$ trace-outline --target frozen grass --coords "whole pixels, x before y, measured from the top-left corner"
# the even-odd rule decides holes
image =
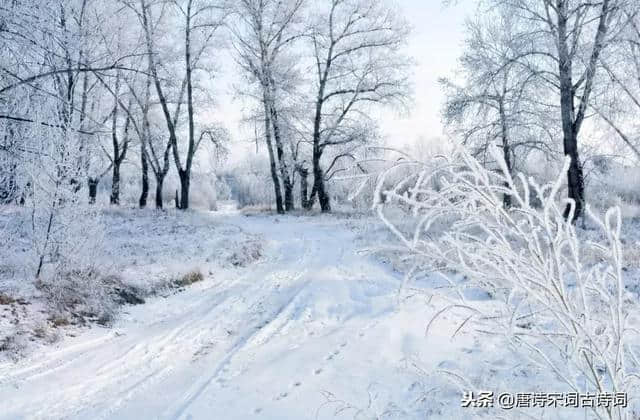
[[[182,288],[215,277],[217,271],[230,267],[246,266],[261,258],[261,238],[247,234],[237,225],[220,223],[213,213],[197,211],[181,212],[174,210],[165,211],[112,208],[99,209],[96,213],[97,217],[76,220],[73,232],[65,231],[68,243],[78,242],[55,263],[47,264],[39,279],[34,279],[34,266],[38,258],[37,249],[29,246],[31,240],[28,209],[16,207],[5,207],[0,214],[0,221],[13,228],[11,239],[2,251],[3,261],[0,272],[0,338],[4,344],[0,356],[7,355],[14,359],[23,353],[28,353],[35,344],[50,342],[53,336],[76,335],[75,329],[94,323],[112,325],[124,305],[141,304],[150,296],[168,296],[177,288]],[[89,235],[96,230],[100,231],[99,242],[94,236],[89,243],[83,234],[75,241],[74,232],[85,232]],[[61,329],[66,330],[61,334],[49,334],[44,331]],[[95,225],[87,230],[87,224]]]
[[[573,204],[559,199],[559,192],[567,165],[553,184],[539,186],[534,180],[521,177],[517,180],[488,171],[461,149],[451,160],[435,170],[414,162],[404,162],[402,168],[413,167],[412,173],[390,187],[385,186],[385,175],[380,178],[379,200],[374,204],[380,217],[416,261],[413,271],[418,276],[437,271],[446,282],[438,295],[447,302],[428,323],[427,332],[436,327],[441,315],[454,310],[461,318],[457,331],[468,328],[480,333],[502,335],[511,347],[537,365],[550,370],[558,380],[574,392],[627,392],[633,396],[639,385],[640,361],[637,356],[640,335],[633,326],[640,318],[638,300],[631,287],[632,282],[623,269],[621,210],[613,208],[600,217],[588,211],[591,226],[599,232],[596,241],[589,240],[563,217],[565,206]],[[630,410],[593,407],[591,414],[598,418],[618,419],[634,417]],[[460,384],[472,387],[465,372],[450,372],[451,377]],[[389,208],[405,210],[405,219],[399,223],[387,214]],[[502,164],[502,174],[508,173],[498,150],[494,149],[494,158]],[[504,208],[503,193],[511,196],[513,207]],[[535,192],[540,208],[530,200],[530,190]],[[439,179],[440,187],[433,188],[433,178]]]

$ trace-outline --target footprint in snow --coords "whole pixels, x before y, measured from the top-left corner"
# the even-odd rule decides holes
[[[273,398],[275,399],[273,400],[280,400],[285,398],[288,397],[289,393],[285,391],[284,391],[277,396]],[[299,381],[295,381],[291,386],[291,388],[295,388],[300,387],[302,383]]]
[[[318,374],[322,373],[323,370],[320,368],[318,368],[313,371],[314,375],[320,375]]]
[[[282,392],[282,393],[278,395],[275,399],[276,400],[280,400],[287,397],[289,394],[286,392]]]

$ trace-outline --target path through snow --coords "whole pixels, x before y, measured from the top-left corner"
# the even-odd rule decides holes
[[[0,419],[39,418],[107,419],[230,419],[263,418],[281,419],[334,418],[337,408],[348,419],[358,408],[380,413],[389,410],[389,401],[407,399],[407,393],[419,393],[415,385],[398,366],[401,359],[425,345],[399,331],[398,320],[389,321],[396,308],[397,277],[371,258],[358,253],[354,234],[333,218],[283,218],[221,214],[211,220],[234,224],[246,231],[266,237],[265,256],[260,262],[241,270],[227,270],[172,296],[150,300],[147,304],[130,308],[113,329],[95,328],[52,349],[42,350],[17,364],[0,364]],[[377,402],[377,383],[391,395]],[[345,403],[327,402],[335,399]]]

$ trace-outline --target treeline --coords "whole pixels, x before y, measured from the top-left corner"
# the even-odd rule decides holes
[[[163,188],[169,170],[176,169],[180,186],[174,201],[179,209],[188,209],[194,168],[210,170],[225,157],[231,139],[226,126],[216,117],[215,96],[219,57],[232,56],[235,71],[244,77],[236,92],[251,104],[244,119],[255,127],[256,138],[267,155],[276,208],[281,213],[299,207],[311,209],[317,201],[323,212],[332,210],[326,181],[358,158],[360,148],[378,139],[376,122],[370,117],[371,108],[380,105],[403,105],[409,95],[408,70],[411,62],[401,52],[408,35],[407,25],[394,7],[382,0],[159,0],[14,0],[0,4],[0,200],[5,203],[41,202],[48,204],[82,200],[78,192],[87,190],[89,203],[95,203],[100,180],[111,177],[110,204],[117,205],[121,200],[121,171],[125,162],[139,172],[139,206],[144,208],[155,183],[155,207],[163,208]]]
[[[637,127],[640,101],[640,3],[634,0],[511,0],[503,1],[481,0],[473,17],[467,22],[464,52],[459,61],[461,80],[441,80],[447,96],[443,114],[447,126],[487,165],[494,164],[486,149],[491,142],[500,146],[509,171],[523,170],[529,156],[553,159],[568,156],[572,159],[567,178],[568,196],[576,205],[566,207],[565,216],[575,219],[585,212],[585,161],[583,151],[597,132],[598,142],[607,137],[620,139],[635,162],[640,158]],[[505,204],[510,205],[510,195],[504,195]],[[612,151],[614,146],[610,143],[603,147]]]

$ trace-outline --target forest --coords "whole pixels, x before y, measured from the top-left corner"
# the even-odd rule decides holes
[[[227,419],[419,419],[492,418],[632,419],[640,417],[640,119],[640,2],[629,0],[0,0],[0,419],[116,418]],[[437,127],[426,123],[425,104],[438,108]],[[455,56],[448,72],[430,77],[446,64],[447,54]]]

